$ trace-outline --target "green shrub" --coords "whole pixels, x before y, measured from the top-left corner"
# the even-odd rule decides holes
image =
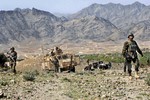
[[[0,84],[1,86],[5,86],[8,85],[8,80],[4,79],[0,79]]]
[[[34,81],[35,80],[35,76],[37,76],[32,72],[25,72],[23,76],[24,80],[29,81]]]
[[[150,85],[150,72],[149,74],[148,72],[147,77],[145,80],[146,83],[149,87]]]
[[[3,66],[6,61],[7,61],[7,57],[2,53],[0,53],[0,67],[5,67]]]
[[[65,77],[65,78],[62,79],[63,82],[71,82],[71,80]]]
[[[145,65],[149,65],[150,63],[150,62],[147,61],[150,60],[150,52],[146,52],[142,54],[144,54],[144,56],[142,58],[140,55],[140,63],[145,66]]]

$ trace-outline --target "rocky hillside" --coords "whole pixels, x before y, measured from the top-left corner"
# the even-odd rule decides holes
[[[131,32],[135,34],[135,38],[140,40],[144,40],[143,39],[148,41],[149,39],[150,41],[150,20],[145,20],[147,21],[142,21],[138,23],[129,29],[129,34]]]
[[[123,29],[124,30],[131,28],[129,27],[141,21],[148,20],[150,19],[150,6],[147,6],[138,2],[136,2],[130,5],[126,5],[116,4],[111,3],[102,5],[103,4],[93,4],[90,6],[86,8],[85,8],[78,12],[68,17],[72,19],[76,18],[79,18],[91,15],[93,15],[104,18],[108,20],[118,27],[119,28]]]
[[[142,4],[138,2],[136,2],[130,5],[113,4],[111,3],[103,5],[101,4],[93,4],[90,6],[82,10],[75,14],[69,16],[68,18],[64,17],[58,17],[49,12],[36,9],[35,8],[31,9],[20,9],[18,8],[14,10],[8,11],[0,11],[0,44],[9,43],[15,41],[15,43],[25,40],[27,41],[32,40],[37,40],[36,43],[41,41],[41,40],[48,44],[57,43],[62,43],[67,42],[72,43],[79,43],[89,41],[97,42],[102,41],[117,41],[122,39],[126,39],[128,33],[131,32],[136,35],[136,39],[142,40],[143,41],[147,41],[149,36],[150,36],[149,29],[148,27],[150,26],[149,20],[150,16],[150,6],[147,6]]]
[[[0,11],[1,16],[0,17],[0,43],[6,43],[14,40],[16,41],[20,41],[25,40],[30,38],[34,38],[38,40],[40,40],[41,39],[51,43],[56,42],[66,42],[64,41],[70,42],[75,41],[73,42],[91,40],[96,41],[113,40],[117,38],[115,37],[120,37],[116,39],[120,39],[123,38],[123,34],[117,27],[107,20],[102,18],[99,18],[95,16],[89,16],[77,19],[69,20],[67,18],[63,17],[57,17],[54,15],[48,12],[35,9],[36,8],[30,9],[20,9],[18,8],[13,11]]]
[[[39,39],[48,36],[52,36],[54,32],[53,31],[53,27],[55,22],[60,22],[61,20],[52,14],[48,12],[38,10],[34,8],[32,10],[30,9],[26,9],[20,10],[22,9],[16,9],[12,11],[0,11],[0,42],[3,43],[10,42],[10,40],[22,41],[23,40],[29,38],[34,38]]]
[[[59,33],[55,35],[55,37],[56,41],[62,39],[66,39],[64,40],[68,39],[69,41],[73,41],[73,40],[77,42],[83,41],[85,40],[89,41],[87,40],[92,40],[97,42],[99,41],[114,40],[124,38],[124,34],[114,25],[110,22],[109,21],[102,18],[99,18],[95,16],[89,16],[81,18],[77,19],[74,19],[66,22],[61,25],[57,25],[59,28],[60,29],[56,28],[57,30],[54,32]]]
[[[9,72],[8,73],[4,72],[0,72],[0,99],[3,100],[149,100],[150,98],[150,87],[145,80],[150,79],[149,74],[150,68],[149,66],[142,68],[140,68],[140,70],[139,74],[141,77],[140,79],[136,79],[133,74],[133,78],[134,79],[130,80],[127,73],[126,72],[126,76],[122,71],[123,71],[123,64],[119,64],[119,63],[113,65],[112,69],[108,70],[104,70],[96,69],[93,71],[87,71],[87,72],[80,70],[87,64],[83,63],[83,66],[80,65],[76,67],[77,71],[74,73],[65,73],[67,72],[60,73],[56,73],[48,71],[39,71],[40,66],[36,66],[38,65],[36,64],[40,62],[34,61],[37,63],[33,65],[32,66],[31,61],[33,64],[33,60],[38,60],[34,58],[31,60],[32,59],[28,59],[27,63],[22,64],[22,63],[27,61],[20,62],[21,64],[17,66],[17,71],[21,71],[22,72],[18,72],[15,76]]]

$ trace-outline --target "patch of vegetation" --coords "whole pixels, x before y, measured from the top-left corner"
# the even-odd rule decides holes
[[[144,93],[146,92],[138,94],[144,96],[145,96],[149,97],[150,95],[149,93]]]
[[[142,97],[140,96],[136,96],[136,98],[142,100]]]
[[[109,62],[120,63],[124,62],[124,60],[123,56],[119,53],[112,53],[114,54],[108,53],[110,54],[100,54],[94,55],[96,54],[90,55],[86,55],[82,58],[85,59],[94,60],[101,61],[105,61]]]
[[[65,78],[62,79],[63,82],[71,82],[71,79],[69,79],[65,77]]]
[[[36,76],[40,74],[39,73],[37,70],[33,71],[29,72],[31,71],[27,72],[25,72],[23,76],[24,80],[29,81],[34,81]]]
[[[1,86],[5,86],[8,85],[9,82],[7,82],[9,81],[3,78],[1,79],[0,80],[0,84]]]
[[[51,71],[45,71],[47,72],[43,71],[45,72],[39,72],[41,73],[37,76],[39,77],[36,77],[36,81],[40,82],[43,81],[51,80],[52,78],[57,77],[58,79],[58,76],[55,72]]]
[[[103,61],[117,63],[123,63],[124,62],[124,58],[121,53],[109,53],[107,54],[97,54],[83,55],[82,58],[85,59],[94,60],[99,61]],[[150,64],[150,52],[146,52],[142,53],[145,55],[142,57],[140,55],[139,59],[140,57],[140,63],[145,66],[146,65]],[[148,64],[148,60],[149,58],[149,62]]]
[[[84,100],[92,100],[94,99],[89,99],[89,96],[90,92],[86,91],[86,90],[81,88],[71,87],[71,89],[68,89],[70,90],[66,93],[64,94],[67,96],[73,99],[74,100],[78,100],[80,98],[84,98]]]
[[[57,76],[55,72],[51,71],[47,72],[47,74],[48,77],[53,77]]]
[[[140,63],[145,66],[146,65],[150,65],[150,52],[147,52],[143,53],[144,57],[142,57],[140,55]],[[149,60],[149,61],[148,62],[148,60]]]
[[[36,76],[39,75],[39,72],[36,70],[35,69],[32,73]]]
[[[0,67],[5,67],[3,66],[4,64],[7,60],[6,56],[2,53],[0,53]]]
[[[149,87],[150,85],[150,72],[149,74],[148,72],[147,77],[145,80],[146,83]]]

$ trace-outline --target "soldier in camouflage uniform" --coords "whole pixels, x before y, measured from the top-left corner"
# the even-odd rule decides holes
[[[54,49],[51,49],[50,53],[49,51],[49,56],[54,56],[55,54]]]
[[[56,47],[55,50],[56,55],[60,55],[64,53],[63,52],[59,47]]]
[[[124,68],[124,72],[126,72],[126,65],[128,67],[129,79],[132,79],[132,73],[131,75],[132,71],[131,69],[132,67],[132,63],[131,65],[132,61],[135,65],[135,77],[138,78],[139,78],[138,74],[139,68],[139,64],[140,66],[138,56],[137,55],[137,51],[143,58],[143,54],[138,45],[136,42],[136,41],[133,40],[134,36],[135,35],[131,34],[128,36],[128,41],[125,42],[123,48],[122,53],[125,59],[125,63],[123,64],[125,64]]]
[[[6,53],[10,56],[7,57],[10,59],[10,63],[11,67],[13,70],[14,74],[16,74],[16,64],[17,56],[17,52],[16,52],[14,47],[10,48],[10,51]]]
[[[55,67],[55,72],[59,72],[59,62],[57,57],[56,56],[52,56],[52,59],[51,60]]]
[[[56,53],[55,54],[54,49],[52,49],[50,53],[50,59],[52,63],[53,63],[55,68],[55,72],[59,72],[59,63]]]

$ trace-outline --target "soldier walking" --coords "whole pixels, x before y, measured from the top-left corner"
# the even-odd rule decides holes
[[[11,70],[12,68],[15,75],[16,73],[16,64],[17,56],[17,52],[16,52],[14,47],[10,48],[10,51],[6,53],[10,56],[7,57],[10,59]]]
[[[132,39],[134,39],[134,35],[132,34],[131,33],[128,37],[128,41],[125,42],[123,48],[122,53],[125,59],[124,71],[126,74],[126,67],[128,67],[129,79],[132,79],[132,69],[131,71],[132,67],[132,64],[131,63],[133,62],[135,66],[135,78],[139,78],[139,77],[138,73],[140,64],[139,61],[137,54],[137,51],[143,58],[143,54],[135,40]]]

